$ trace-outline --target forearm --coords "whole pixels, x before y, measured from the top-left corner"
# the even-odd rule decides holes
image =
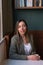
[[[27,60],[27,56],[25,55],[14,54],[10,54],[9,57],[11,59],[22,60]]]

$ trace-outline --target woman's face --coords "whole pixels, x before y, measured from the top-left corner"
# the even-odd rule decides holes
[[[22,20],[18,25],[18,31],[21,36],[23,36],[26,32],[26,26],[24,22]]]

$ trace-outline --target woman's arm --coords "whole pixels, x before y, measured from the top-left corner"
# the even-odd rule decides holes
[[[11,40],[10,50],[9,53],[9,57],[10,59],[14,59],[25,60],[27,59],[27,56],[25,55],[21,55],[17,54],[16,44],[18,43],[17,38],[15,35]]]

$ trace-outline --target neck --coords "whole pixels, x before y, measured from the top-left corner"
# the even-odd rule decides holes
[[[25,38],[27,36],[23,35],[22,34],[22,38]]]
[[[22,38],[24,42],[24,43],[28,43],[29,42],[29,38],[28,35],[23,35]]]

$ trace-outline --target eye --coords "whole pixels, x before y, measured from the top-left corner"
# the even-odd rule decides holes
[[[27,25],[22,25],[25,27]]]
[[[22,27],[26,27],[25,23],[24,25],[23,23]]]
[[[19,29],[21,26],[18,26]]]

